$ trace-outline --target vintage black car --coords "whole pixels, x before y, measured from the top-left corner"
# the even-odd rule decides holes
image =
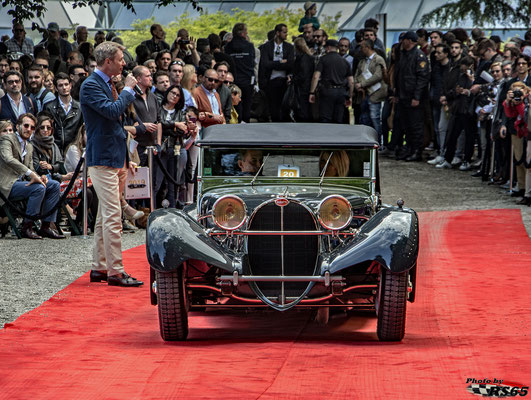
[[[184,340],[188,335],[188,311],[208,311],[218,308],[252,308],[269,307],[280,312],[294,308],[315,308],[317,322],[327,323],[330,308],[373,311],[377,314],[377,336],[382,341],[400,341],[405,333],[406,301],[414,302],[419,235],[417,214],[398,200],[396,207],[381,204],[378,165],[378,140],[374,129],[364,126],[321,124],[271,124],[218,125],[205,128],[200,143],[197,203],[182,210],[161,208],[150,214],[147,231],[147,254],[151,269],[151,302],[158,305],[160,332],[163,340]]]

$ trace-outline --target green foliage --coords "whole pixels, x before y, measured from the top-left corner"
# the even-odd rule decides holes
[[[445,27],[456,26],[466,18],[470,18],[475,26],[479,27],[503,25],[507,27],[528,27],[531,23],[531,1],[527,0],[460,0],[442,5],[436,8],[427,14],[423,15],[420,22],[422,26],[438,26]],[[430,25],[431,22],[435,23]]]
[[[1,6],[3,10],[8,9],[7,13],[12,16],[14,20],[20,22],[34,19],[38,17],[43,17],[47,10],[45,0],[1,0]],[[91,5],[104,5],[104,0],[64,0],[71,4],[73,8],[90,6]],[[194,9],[203,10],[199,6],[197,0],[155,0],[156,7],[164,7],[172,4],[176,1],[183,1],[192,3]],[[133,0],[119,0],[126,8],[135,12],[133,4]]]
[[[196,17],[192,17],[187,13],[181,15],[173,22],[164,27],[166,34],[166,41],[171,44],[175,40],[178,30],[182,28],[187,29],[190,35],[195,38],[205,37],[211,33],[218,33],[223,30],[231,32],[234,25],[239,22],[247,23],[250,40],[256,45],[263,43],[267,37],[267,32],[273,29],[276,24],[283,23],[288,26],[288,38],[299,36],[298,27],[299,21],[303,14],[303,10],[288,10],[284,8],[274,10],[268,10],[260,14],[256,12],[244,11],[235,8],[232,14],[220,11],[211,14],[203,13]],[[154,19],[136,20],[132,25],[133,31],[120,31],[119,34],[128,48],[133,50],[143,41],[151,38],[149,29]],[[337,31],[341,14],[339,12],[336,16],[323,18],[321,25],[332,38]]]

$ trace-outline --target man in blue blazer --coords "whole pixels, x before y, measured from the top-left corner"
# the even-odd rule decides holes
[[[122,116],[126,108],[134,99],[134,88],[137,82],[131,74],[125,78],[125,87],[118,97],[112,77],[121,75],[125,62],[123,56],[124,47],[114,42],[104,42],[97,46],[94,52],[98,68],[82,84],[80,94],[80,104],[84,119],[87,133],[86,162],[91,179],[99,200],[99,204],[94,233],[93,262],[90,277],[91,282],[107,281],[108,285],[130,287],[139,286],[144,283],[127,274],[123,268],[121,245],[122,224],[121,219],[121,195],[124,189],[128,167],[132,169],[135,165],[128,160],[126,137]]]

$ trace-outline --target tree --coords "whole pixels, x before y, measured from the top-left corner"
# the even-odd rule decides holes
[[[38,17],[42,17],[47,10],[46,6],[47,0],[2,0],[1,4],[3,9],[8,9],[7,13],[12,16],[14,21],[21,22],[28,20],[32,20]],[[108,1],[98,0],[65,0],[72,4],[73,8],[90,6],[91,5],[103,5]],[[192,3],[195,9],[202,10],[199,6],[197,0],[155,0],[156,7],[162,7],[170,5],[177,1],[186,1]],[[136,13],[133,4],[133,0],[118,0],[128,9]]]
[[[276,24],[283,23],[287,24],[289,37],[299,35],[298,28],[299,20],[303,14],[303,10],[288,10],[284,7],[273,10],[268,10],[260,14],[256,12],[233,9],[231,13],[220,11],[211,14],[205,13],[193,18],[187,13],[182,14],[174,21],[164,27],[166,34],[167,42],[171,44],[176,39],[178,29],[185,28],[193,38],[205,37],[210,33],[218,33],[223,30],[231,32],[234,25],[239,22],[246,22],[251,41],[256,45],[263,43],[267,36],[267,32],[273,29]],[[128,49],[134,49],[143,41],[151,38],[150,27],[156,21],[152,18],[136,21],[132,24],[133,30],[129,31],[120,31],[119,35]],[[332,17],[322,18],[321,25],[329,36],[334,36],[337,31],[341,12]]]
[[[423,15],[420,22],[424,26],[428,26],[430,22],[434,22],[436,26],[445,26],[456,25],[465,18],[470,18],[475,26],[479,27],[503,25],[507,27],[520,25],[528,28],[531,24],[531,1],[527,0],[458,0],[438,7],[428,13]]]

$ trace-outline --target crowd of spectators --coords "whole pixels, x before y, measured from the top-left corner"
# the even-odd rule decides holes
[[[134,74],[141,92],[123,117],[135,157],[141,166],[147,165],[146,147],[154,146],[161,163],[154,164],[154,190],[158,207],[165,198],[172,207],[180,207],[193,201],[198,152],[195,142],[201,128],[216,124],[260,122],[301,122],[356,123],[370,125],[379,133],[381,155],[408,161],[426,161],[438,169],[456,168],[505,187],[512,186],[520,204],[531,204],[531,150],[528,145],[529,100],[531,93],[530,59],[531,53],[531,31],[502,43],[498,36],[486,37],[480,29],[473,29],[470,35],[459,27],[448,32],[419,30],[403,32],[388,52],[378,34],[378,21],[369,18],[351,41],[347,38],[331,39],[319,23],[314,3],[306,1],[298,32],[289,32],[285,23],[276,24],[260,44],[249,40],[246,23],[236,23],[230,32],[205,33],[204,38],[194,38],[183,28],[169,45],[162,25],[152,24],[150,38],[133,49],[124,49],[127,73]],[[34,115],[36,132],[31,137],[34,171],[59,182],[68,181],[86,142],[78,98],[82,83],[97,67],[92,51],[103,41],[124,42],[113,32],[96,31],[91,41],[86,26],[77,26],[72,43],[55,22],[42,30],[43,38],[37,45],[27,38],[24,26],[18,22],[13,25],[13,37],[3,37],[0,46],[0,135],[19,135],[25,115]],[[122,77],[117,75],[114,79],[118,92]],[[509,182],[512,165],[516,173],[514,182]]]

